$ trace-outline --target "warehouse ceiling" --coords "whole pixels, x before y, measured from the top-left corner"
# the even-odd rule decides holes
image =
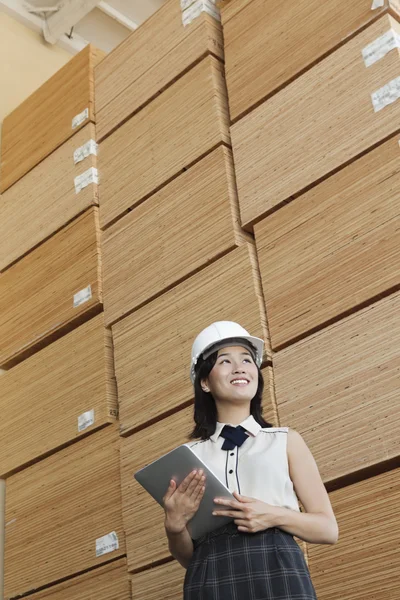
[[[81,50],[87,43],[91,43],[108,53],[161,6],[166,0],[13,0],[0,0],[0,9],[30,28],[41,33],[47,43],[59,45],[73,54]]]

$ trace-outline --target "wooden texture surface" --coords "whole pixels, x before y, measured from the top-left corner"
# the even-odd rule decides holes
[[[145,591],[145,596],[146,600],[183,600],[183,584],[186,571],[176,560],[157,567],[137,573],[131,576],[132,596],[132,600],[143,600]]]
[[[195,337],[204,328],[214,321],[223,320],[237,321],[254,335],[267,339],[258,274],[252,246],[246,245],[238,248],[113,326],[114,351],[120,413],[121,433],[126,434],[133,429],[191,400],[192,388],[189,376],[191,349]],[[270,348],[267,342],[266,351]]]
[[[99,279],[99,250],[97,208],[93,207],[86,212],[0,275],[0,313],[2,317],[0,324],[0,367],[10,367],[46,343],[65,328],[101,308],[101,283]],[[74,295],[90,285],[92,297],[75,308],[73,304]]]
[[[73,130],[72,119],[87,108],[89,112],[89,120],[94,122],[94,65],[99,63],[104,54],[89,44],[3,120],[2,129],[1,150],[1,176],[0,191],[2,192],[8,188],[70,137],[77,132],[79,128],[87,124],[87,120]]]
[[[137,482],[132,475],[138,470],[176,447],[189,441],[189,434],[193,427],[193,407],[190,406],[126,438],[121,440],[121,471],[123,506],[123,520],[127,546],[128,570],[134,570],[148,566],[159,560],[170,556],[163,523],[164,511],[152,497]],[[276,411],[268,390],[269,374],[268,369],[262,369],[265,381],[264,405],[264,418],[277,426]],[[140,520],[136,517],[140,513]]]
[[[123,558],[103,566],[99,567],[84,574],[73,578],[44,590],[40,592],[29,595],[30,600],[131,600],[130,585],[129,577],[127,571],[126,559]]]
[[[97,565],[125,553],[125,546],[122,521],[119,458],[119,437],[115,426],[110,425],[95,433],[7,479],[6,520],[5,594],[11,598]],[[114,531],[118,534],[119,548],[96,558],[96,540]]]
[[[223,65],[216,58],[208,56],[166,90],[141,111],[100,144],[99,156],[101,207],[101,223],[103,227],[178,174],[186,167],[223,141],[230,143],[228,123],[228,114],[225,85],[223,78]]]
[[[301,0],[297,2],[286,0],[277,3],[272,0],[234,0],[226,4],[222,3],[221,17],[224,30],[226,75],[231,119],[235,121],[244,113],[292,79],[338,45],[393,7],[387,0],[382,8],[371,11],[371,0],[356,0],[350,3],[346,0],[339,0],[333,3],[322,0]]]
[[[0,271],[58,230],[73,218],[91,205],[98,204],[97,184],[90,184],[77,194],[74,185],[74,178],[92,167],[96,167],[96,156],[90,155],[75,165],[73,158],[74,151],[90,140],[95,138],[95,126],[90,123],[41,162],[2,195],[0,203]]]
[[[322,479],[326,482],[399,456],[400,450],[398,401],[400,352],[400,291],[279,352],[274,357],[274,376],[276,397],[280,422],[292,427],[302,433],[318,464]]]
[[[398,100],[375,113],[370,95],[398,77],[400,62],[398,50],[394,50],[368,68],[364,64],[362,49],[392,28],[400,33],[400,25],[392,18],[386,15],[249,114],[234,125],[231,130],[242,224],[248,226],[272,209],[392,134],[399,129],[400,104]]]
[[[222,254],[243,243],[244,235],[238,224],[239,215],[231,153],[227,148],[221,146],[159,191],[103,233],[102,242],[105,317],[108,325],[125,314],[189,275]]]
[[[111,332],[104,328],[103,315],[98,315],[89,321],[0,376],[0,408],[2,416],[0,424],[0,477],[50,452],[90,431],[115,420],[117,406],[116,389],[114,376]],[[84,413],[94,409],[94,423],[79,433],[78,426],[78,417]]]
[[[318,600],[335,600],[339,599],[354,600],[394,600],[400,597],[400,584],[398,574],[398,567],[400,559],[400,532],[398,512],[400,501],[400,469],[396,469],[383,474],[335,491],[330,494],[331,503],[339,524],[339,542],[332,546],[308,545],[310,571],[316,590]]]
[[[208,52],[223,58],[223,44],[220,24],[204,12],[189,25],[184,27],[182,23],[182,14],[179,0],[169,0],[99,64],[95,70],[96,117],[98,138],[100,141],[121,123],[162,90],[187,69]]]
[[[255,225],[254,229],[272,345],[275,349],[399,284],[400,240],[400,149],[397,135],[388,141]]]

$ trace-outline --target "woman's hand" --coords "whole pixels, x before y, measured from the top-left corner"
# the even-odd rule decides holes
[[[215,498],[215,503],[228,507],[228,510],[214,510],[212,515],[233,517],[239,531],[250,533],[254,533],[276,526],[280,512],[280,507],[274,506],[253,498],[246,497],[234,492],[233,494],[237,500],[230,500],[219,498]]]
[[[203,497],[205,489],[205,476],[202,469],[198,471],[194,470],[184,479],[178,487],[175,481],[172,479],[163,500],[164,508],[166,516],[165,521],[165,527],[168,532],[174,534],[181,533],[185,528],[187,524],[197,511]]]

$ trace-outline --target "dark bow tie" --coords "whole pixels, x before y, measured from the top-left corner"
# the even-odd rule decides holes
[[[225,425],[222,430],[220,434],[225,440],[222,446],[222,450],[232,450],[236,446],[240,447],[244,443],[248,436],[245,430],[242,426],[233,427],[229,425]]]

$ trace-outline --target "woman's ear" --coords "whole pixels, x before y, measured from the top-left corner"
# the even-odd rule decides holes
[[[204,392],[209,393],[210,391],[207,378],[203,380],[201,380],[201,386]]]

